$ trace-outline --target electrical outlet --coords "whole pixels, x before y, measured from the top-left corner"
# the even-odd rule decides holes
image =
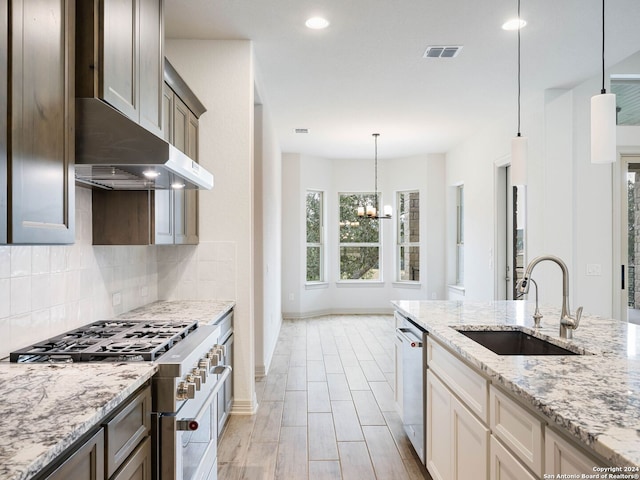
[[[587,264],[586,271],[586,275],[589,276],[601,276],[602,273],[601,268],[601,264]]]
[[[294,293],[290,293],[289,296],[289,301],[294,301],[295,295],[294,297]]]
[[[121,304],[122,300],[121,292],[114,292],[112,296],[112,306],[118,306]]]
[[[436,292],[432,292],[431,297],[432,300],[437,300],[437,294]]]
[[[140,295],[141,297],[145,297],[148,296],[148,287],[145,285],[140,287]]]

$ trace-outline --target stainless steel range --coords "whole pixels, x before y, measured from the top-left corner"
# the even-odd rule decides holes
[[[9,361],[24,363],[119,362],[156,361],[159,370],[152,379],[153,404],[152,423],[152,436],[154,440],[154,477],[160,480],[213,480],[217,479],[218,395],[231,371],[231,367],[221,363],[226,353],[226,347],[218,344],[220,327],[212,325],[200,325],[196,322],[160,320],[106,320],[92,323],[11,353]]]

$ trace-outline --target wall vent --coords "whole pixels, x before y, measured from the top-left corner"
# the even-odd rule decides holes
[[[309,129],[307,128],[295,128],[294,131],[297,134],[305,134],[309,133]]]
[[[425,58],[453,58],[457,56],[460,52],[464,46],[428,46],[423,56]]]

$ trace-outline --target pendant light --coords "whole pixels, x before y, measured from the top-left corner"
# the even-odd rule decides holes
[[[375,133],[371,135],[374,137],[375,148],[374,179],[375,182],[374,187],[374,192],[375,204],[371,205],[369,202],[366,206],[357,206],[357,215],[360,217],[367,217],[373,219],[388,219],[392,218],[392,209],[391,205],[385,205],[381,215],[378,206],[378,199],[377,176],[378,155],[377,144],[379,133]]]
[[[512,139],[511,146],[511,166],[510,168],[512,185],[527,185],[527,166],[528,138],[521,135],[521,36],[520,29],[524,26],[520,16],[520,0],[518,0],[517,5],[518,10],[517,14],[518,26],[517,30],[518,40],[517,89],[517,113],[518,119],[517,136]]]
[[[614,163],[617,157],[616,150],[616,98],[615,94],[607,94],[605,87],[605,0],[602,0],[602,86],[600,95],[596,95],[591,98],[591,163],[599,164],[606,163]]]

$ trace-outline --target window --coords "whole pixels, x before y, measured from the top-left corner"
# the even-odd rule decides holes
[[[340,280],[352,280],[369,281],[381,279],[380,264],[380,241],[379,222],[384,220],[371,219],[357,216],[357,207],[375,203],[375,193],[339,193],[339,199],[340,218],[339,239],[340,265]]]
[[[398,216],[397,235],[397,280],[404,282],[418,282],[420,279],[419,212],[419,191],[397,192],[397,212]]]
[[[456,284],[460,286],[464,285],[464,186],[462,184],[456,188],[456,263]]]
[[[324,192],[320,191],[307,191],[306,198],[306,282],[324,282],[324,248],[323,241],[324,231],[323,226],[324,196]]]

